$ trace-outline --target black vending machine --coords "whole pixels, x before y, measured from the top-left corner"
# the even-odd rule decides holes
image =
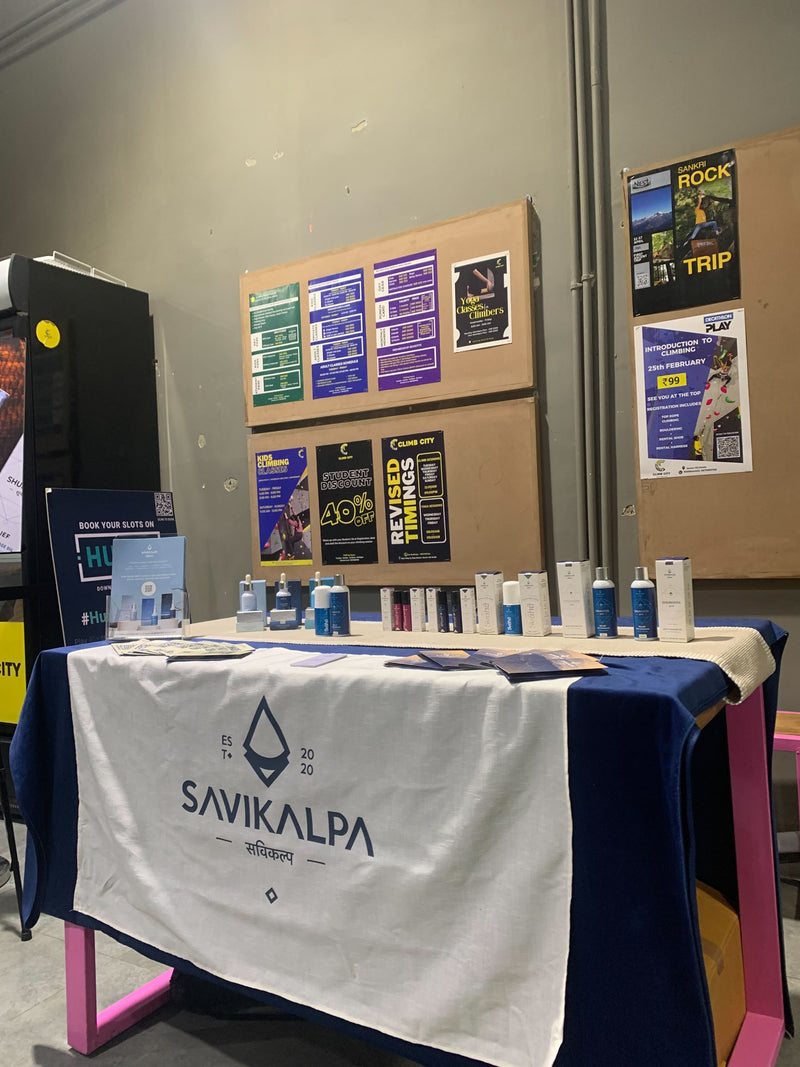
[[[0,260],[0,745],[8,744],[18,717],[27,679],[39,650],[63,644],[50,550],[45,495],[48,486],[99,489],[160,490],[160,480],[153,331],[147,294],[119,283],[19,255]]]

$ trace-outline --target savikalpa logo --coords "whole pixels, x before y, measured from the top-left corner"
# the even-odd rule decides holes
[[[320,845],[335,846],[342,843],[348,852],[358,845],[371,857],[375,855],[365,819],[359,815],[354,819],[336,810],[319,811],[297,803],[292,804],[211,784],[204,785],[187,778],[180,787],[184,800],[181,806],[186,813],[202,817],[211,816],[220,822],[248,830],[261,831],[279,836],[289,832],[298,840]],[[248,730],[243,745],[245,759],[264,785],[269,789],[289,765],[290,749],[278,722],[269,707],[266,698],[262,697]]]
[[[243,745],[246,759],[252,768],[268,789],[288,765],[290,750],[282,731],[267,703],[266,698],[262,698],[252,721]]]

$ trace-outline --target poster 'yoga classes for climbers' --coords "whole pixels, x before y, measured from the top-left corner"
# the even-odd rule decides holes
[[[743,308],[634,327],[640,475],[643,479],[752,471],[752,461],[744,312]]]
[[[740,299],[740,289],[735,152],[727,150],[684,161],[658,170],[628,177],[628,187],[633,313],[638,316]]]
[[[256,453],[255,464],[260,557],[262,566],[279,566],[307,564],[312,557],[307,455],[306,448],[292,448]]]
[[[512,333],[510,307],[510,253],[506,251],[477,259],[452,264],[453,332],[455,351],[499,346],[512,343]]]

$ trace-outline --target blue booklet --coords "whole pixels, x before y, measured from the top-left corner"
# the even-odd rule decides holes
[[[123,637],[163,636],[169,633],[178,634],[183,623],[185,584],[185,536],[155,538],[145,537],[118,538],[113,541],[109,630],[109,635],[116,639]]]

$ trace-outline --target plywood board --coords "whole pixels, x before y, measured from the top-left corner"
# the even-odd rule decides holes
[[[532,308],[532,207],[525,199],[479,212],[293,262],[248,272],[240,278],[240,296],[246,426],[262,428],[333,416],[340,418],[398,406],[479,397],[532,388],[535,384]],[[434,340],[439,350],[441,380],[379,389],[374,265],[433,250],[436,256],[438,311],[438,333]],[[309,281],[339,275],[349,276],[363,269],[364,340],[353,339],[354,349],[365,343],[365,369],[352,371],[356,377],[366,375],[366,391],[352,392],[353,383],[328,384],[328,389],[339,389],[336,395],[313,397],[309,308]],[[508,253],[511,341],[491,347],[454,347],[452,265]],[[257,295],[296,285],[289,299],[299,296],[295,320],[299,324],[302,373],[302,399],[299,399],[295,325],[275,333],[256,333],[251,341],[251,312],[265,298]],[[266,375],[266,368],[274,369],[284,359],[284,379]],[[266,382],[261,395],[254,396],[255,378]],[[476,309],[486,316],[495,313],[497,304]],[[268,356],[260,355],[264,345],[280,342]],[[280,402],[266,402],[276,395],[294,397]],[[386,375],[382,384],[402,379]],[[399,354],[394,366],[403,366]]]
[[[284,568],[291,577],[307,582],[317,569],[326,575],[344,569],[348,585],[440,585],[473,584],[476,570],[500,570],[514,578],[520,570],[543,569],[537,435],[537,401],[525,398],[417,413],[361,419],[357,421],[252,434],[249,441],[253,576],[273,581]],[[408,440],[439,432],[443,433],[449,522],[450,561],[389,563],[382,455],[382,439]],[[323,566],[320,551],[320,524],[316,446],[366,440],[372,444],[378,562],[347,566]],[[305,448],[308,467],[308,503],[312,560],[306,562],[262,564],[256,486],[256,455],[270,455],[276,463],[284,452]]]
[[[800,231],[800,127],[722,147],[735,149],[738,180],[738,216],[741,281],[741,299],[703,307],[633,318],[630,285],[628,290],[631,346],[634,326],[741,307],[745,309],[753,471],[666,479],[639,479],[637,454],[637,488],[640,562],[652,566],[656,557],[673,554],[691,556],[695,578],[780,578],[800,576],[798,533],[800,526],[800,499],[796,491],[800,454],[800,435],[797,431],[796,360],[795,347],[798,294],[798,272],[795,234]],[[623,174],[624,196],[631,176],[655,169],[653,165]]]

